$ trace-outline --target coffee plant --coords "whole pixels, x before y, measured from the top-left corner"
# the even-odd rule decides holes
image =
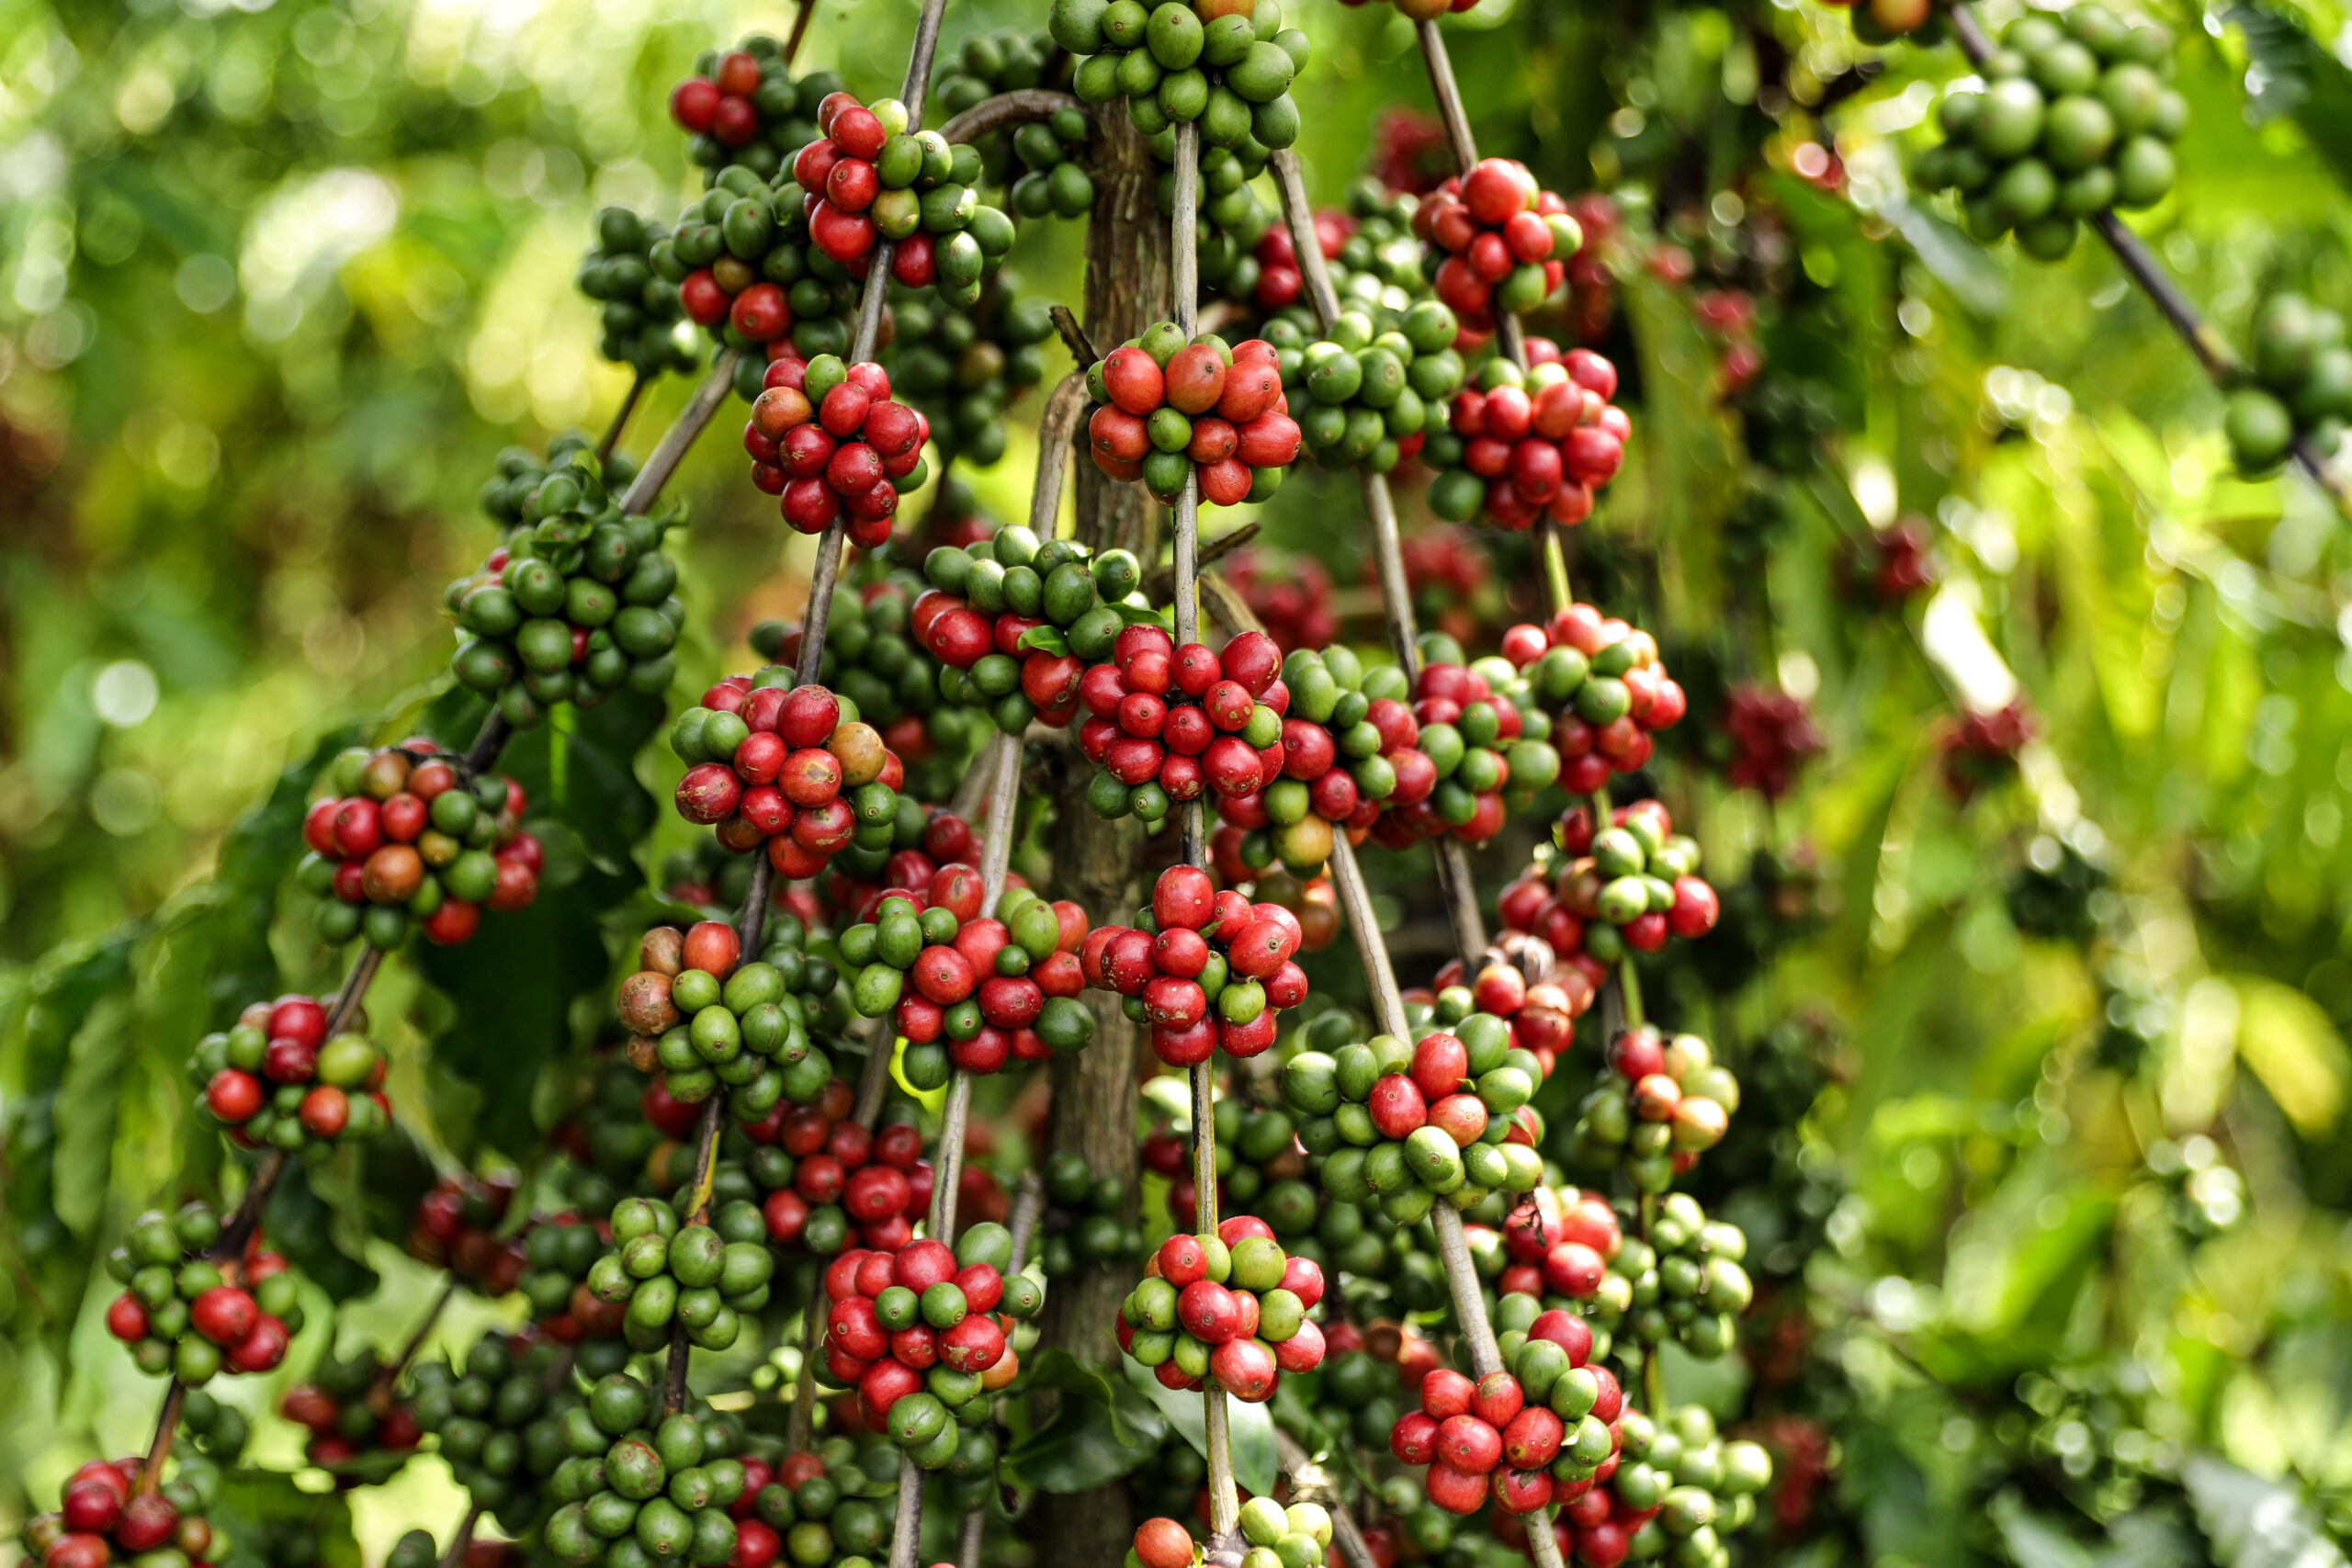
[[[2345,715],[2346,284],[2325,152],[2347,137],[2336,61],[2286,17],[1890,1],[1746,13],[1239,0],[870,0],[851,17],[805,0],[729,47],[679,16],[447,17],[294,4],[61,19],[36,3],[0,109],[16,223],[0,225],[0,484],[32,525],[2,541],[28,673],[1,776],[0,1207],[0,1517],[40,1568],[978,1567],[1814,1562],[2341,1562],[2341,1296]],[[156,834],[214,855],[212,873],[139,868]],[[471,503],[498,527],[489,550],[429,520]],[[732,396],[742,458],[694,451]],[[2174,272],[2248,326],[2243,362]],[[293,651],[233,682],[238,637]],[[72,939],[19,964],[18,926]]]

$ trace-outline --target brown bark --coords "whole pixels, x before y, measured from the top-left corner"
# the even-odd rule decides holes
[[[1096,199],[1088,234],[1084,325],[1099,350],[1122,343],[1169,314],[1168,227],[1153,203],[1157,170],[1144,140],[1116,108],[1101,116],[1094,140]],[[1148,1043],[1111,995],[1091,989],[1084,998],[1096,1018],[1095,1040],[1086,1051],[1053,1060],[1048,1148],[1078,1153],[1096,1176],[1116,1175],[1129,1184],[1131,1210],[1138,1166],[1135,1132],[1136,1068]],[[1129,919],[1142,898],[1141,833],[1133,820],[1104,822],[1083,801],[1091,769],[1066,731],[1055,779],[1055,818],[1050,839],[1057,895],[1080,902],[1092,921]],[[1042,1568],[1094,1568],[1121,1560],[1130,1545],[1135,1521],[1127,1487],[1116,1483],[1084,1495],[1040,1495],[1036,1536]],[[1087,1269],[1057,1282],[1045,1309],[1042,1341],[1115,1370],[1114,1314],[1132,1281],[1121,1269]],[[1159,511],[1137,486],[1113,482],[1081,457],[1077,463],[1077,536],[1096,547],[1133,549],[1148,568],[1157,558]]]

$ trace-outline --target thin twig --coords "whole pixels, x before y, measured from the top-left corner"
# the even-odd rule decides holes
[[[816,0],[798,0],[794,24],[781,51],[781,62],[787,67],[794,62],[808,31],[816,11]]]
[[[453,1568],[463,1560],[469,1547],[479,1521],[485,1510],[479,1505],[471,1505],[453,1537],[449,1546],[439,1560],[438,1568]]]
[[[1069,307],[1058,303],[1049,307],[1049,316],[1066,346],[1072,355],[1081,372],[1094,364],[1101,356]]]
[[[1039,447],[1029,519],[1029,528],[1042,539],[1055,537],[1058,524],[1061,500],[1072,462],[1080,420],[1089,401],[1085,374],[1081,368],[1065,377],[1049,395],[1039,421]]]
[[[719,355],[686,405],[655,447],[622,498],[621,508],[626,515],[641,515],[650,511],[686,454],[733,388],[735,368],[742,354],[730,348]]]
[[[1204,580],[1211,564],[1255,538],[1261,531],[1261,524],[1252,519],[1219,535],[1216,538],[1199,547],[1196,566]],[[1172,593],[1175,579],[1172,566],[1156,566],[1143,577],[1142,589],[1148,597],[1157,601]]]
[[[600,475],[605,462],[609,459],[643,394],[653,378],[640,369],[634,378],[628,390],[608,424],[595,449]]]

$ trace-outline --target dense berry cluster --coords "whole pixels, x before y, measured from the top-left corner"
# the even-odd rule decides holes
[[[366,1460],[395,1462],[417,1447],[423,1434],[413,1412],[393,1393],[391,1373],[370,1347],[347,1357],[328,1355],[312,1371],[311,1378],[287,1391],[278,1401],[278,1413],[309,1433],[303,1452],[310,1464],[344,1472]],[[385,1473],[380,1461],[368,1470],[372,1477]]]
[[[942,694],[941,665],[911,633],[910,607],[920,588],[892,578],[856,591],[839,588],[833,597],[817,681],[854,705],[863,720],[880,731],[886,747],[902,759],[910,784],[901,795],[901,814],[919,808],[918,798],[943,798],[961,774],[983,733],[983,716],[970,705],[948,701]],[[749,639],[754,651],[770,661],[797,667],[801,649],[801,627],[798,622],[765,621],[753,626]]]
[[[1230,640],[1221,653],[1197,642],[1179,647],[1157,624],[1138,623],[1117,631],[1105,660],[1083,671],[1077,686],[1077,698],[1090,715],[1078,732],[1082,751],[1100,770],[1087,791],[1089,806],[1109,819],[1131,814],[1156,827],[1172,805],[1200,799],[1213,790],[1221,801],[1251,795],[1280,775],[1286,757],[1284,719],[1291,695],[1280,679],[1283,660],[1273,642],[1262,634],[1246,633]]]
[[[576,1213],[565,1213],[531,1224],[522,1239],[526,1269],[518,1283],[531,1307],[531,1319],[548,1337],[562,1344],[579,1346],[582,1365],[610,1352],[592,1353],[583,1343],[591,1339],[611,1340],[622,1333],[624,1314],[616,1304],[601,1302],[586,1286],[595,1264],[613,1250],[608,1221],[591,1222]]]
[[[1688,1193],[1669,1192],[1662,1196],[1642,1238],[1629,1235],[1609,1269],[1624,1284],[1601,1292],[1594,1314],[1596,1324],[1613,1329],[1623,1352],[1648,1354],[1670,1339],[1690,1355],[1710,1359],[1726,1355],[1736,1338],[1736,1318],[1752,1303],[1754,1286],[1743,1266],[1747,1242],[1739,1226],[1712,1219]],[[1620,1208],[1622,1220],[1630,1227],[1636,1211],[1629,1200]]]
[[[501,491],[502,510],[512,511],[514,528],[477,571],[450,582],[443,601],[465,640],[450,659],[458,682],[494,701],[511,726],[521,729],[537,724],[555,703],[590,708],[620,689],[655,697],[666,691],[676,671],[675,646],[684,614],[674,597],[678,568],[662,547],[666,523],[624,513],[588,448],[570,445],[550,456],[537,482],[517,497],[512,480]]]
[[[2187,126],[2188,99],[2166,84],[2174,69],[2171,31],[2158,23],[2123,17],[2093,0],[2054,15],[2024,15],[2004,28],[1999,47],[1983,67],[1981,87],[1947,94],[1937,113],[1946,141],[1922,154],[1912,174],[1925,189],[1956,188],[1971,232],[1988,243],[2014,230],[2020,248],[2036,259],[2053,262],[2072,250],[2082,220],[2114,207],[2136,209],[2155,205],[2171,190],[2177,166],[2172,146]]]
[[[1078,714],[1079,684],[1088,661],[1108,656],[1128,621],[1129,599],[1140,583],[1141,567],[1132,553],[1119,548],[1095,553],[1085,546],[1061,539],[1040,540],[1027,526],[1015,525],[968,546],[936,547],[924,560],[924,573],[933,587],[913,604],[909,624],[922,646],[961,678],[940,680],[947,698],[986,706],[1001,730],[1018,735],[1033,721],[1061,728]]]
[[[1557,292],[1566,277],[1566,262],[1583,246],[1583,231],[1561,197],[1542,188],[1525,165],[1510,159],[1487,158],[1438,187],[1412,214],[1413,231],[1429,244],[1426,262],[1439,298],[1476,333],[1493,333],[1498,316],[1531,310]]]
[[[1336,645],[1321,652],[1302,649],[1284,658],[1281,683],[1289,699],[1281,723],[1282,768],[1254,791],[1219,797],[1216,807],[1226,823],[1244,829],[1238,856],[1254,873],[1278,861],[1296,876],[1314,876],[1331,852],[1334,829],[1344,829],[1352,842],[1360,842],[1376,822],[1385,803],[1430,775],[1417,724],[1404,700],[1409,688],[1402,671],[1391,664],[1366,671],[1350,648]]]
[[[1626,952],[1655,953],[1675,935],[1692,939],[1712,930],[1721,915],[1720,902],[1712,886],[1697,874],[1701,852],[1694,839],[1674,833],[1671,818],[1660,802],[1645,799],[1612,810],[1610,827],[1596,831],[1589,807],[1575,807],[1554,827],[1555,845],[1569,858],[1552,890],[1555,905],[1539,908],[1532,930],[1562,953],[1586,953],[1604,965],[1616,963]]]
[[[1457,393],[1451,403],[1447,430],[1428,442],[1423,457],[1440,474],[1430,489],[1430,507],[1439,517],[1454,522],[1484,521],[1510,530],[1527,529],[1543,517],[1566,525],[1581,523],[1592,511],[1596,492],[1618,473],[1630,431],[1629,418],[1612,400],[1619,381],[1613,364],[1589,350],[1577,347],[1560,357],[1537,360],[1525,373],[1509,359],[1494,358],[1480,368],[1478,385]],[[1542,340],[1529,341],[1530,357],[1536,360]]]
[[[844,516],[851,541],[871,550],[888,542],[901,490],[921,485],[926,469],[922,449],[930,434],[928,420],[917,408],[893,400],[888,374],[876,362],[846,365],[835,355],[822,355],[806,362],[789,355],[771,361],[743,432],[743,444],[752,461],[752,481],[764,492],[778,495],[781,516],[797,533],[818,535]]]
[[[1206,1061],[1219,1049],[1238,1059],[1259,1055],[1274,1043],[1279,1012],[1299,1006],[1308,995],[1308,978],[1294,959],[1303,942],[1299,921],[1290,910],[1271,903],[1252,904],[1236,891],[1216,890],[1205,871],[1180,864],[1162,873],[1155,884],[1150,905],[1138,912],[1136,926],[1098,926],[1080,945],[1080,966],[1090,986],[1117,992],[1130,1019],[1150,1022],[1153,1050],[1170,1066],[1188,1066]]]
[[[1705,1040],[1689,1032],[1668,1038],[1647,1026],[1616,1033],[1605,1048],[1608,1067],[1579,1106],[1572,1142],[1572,1154],[1586,1166],[1623,1165],[1639,1190],[1657,1194],[1724,1137],[1741,1098],[1737,1078],[1717,1062]]]
[[[1301,451],[1302,432],[1288,413],[1276,349],[1261,338],[1230,346],[1211,333],[1189,343],[1175,323],[1162,321],[1088,368],[1089,392],[1097,404],[1088,421],[1089,448],[1097,468],[1116,480],[1140,480],[1161,502],[1172,505],[1197,474],[1200,500],[1220,507],[1263,501],[1272,494]]]
[[[1083,1047],[1092,1038],[1093,1016],[1077,998],[1086,986],[1076,954],[1089,925],[1082,908],[1069,901],[1047,902],[1024,888],[1009,888],[994,918],[980,918],[975,886],[964,909],[933,902],[925,890],[894,890],[885,895],[868,919],[842,932],[842,961],[858,970],[853,980],[854,1005],[864,1017],[888,1017],[908,1044],[899,1066],[909,1084],[921,1090],[943,1087],[952,1068],[976,1074],[996,1073],[1010,1061],[1032,1062]]]
[[[1453,344],[1459,330],[1453,312],[1436,300],[1421,300],[1404,314],[1396,327],[1377,332],[1369,314],[1345,309],[1320,338],[1309,341],[1286,321],[1268,324],[1267,340],[1275,344],[1286,389],[1305,391],[1305,410],[1299,421],[1306,453],[1325,467],[1358,466],[1385,474],[1420,452],[1429,434],[1450,428],[1452,400],[1464,383],[1464,366]]]
[[[1035,1253],[1041,1271],[1049,1281],[1065,1278],[1080,1266],[1136,1265],[1146,1254],[1140,1226],[1125,1219],[1132,1180],[1115,1172],[1096,1177],[1078,1153],[1063,1149],[1047,1155],[1043,1168],[1045,1203]]]
[[[1570,794],[1594,794],[1605,786],[1611,773],[1635,773],[1652,756],[1654,732],[1675,726],[1687,713],[1688,696],[1667,671],[1653,637],[1581,602],[1563,609],[1541,626],[1521,624],[1504,634],[1502,653],[1524,676],[1543,707],[1559,713],[1550,741],[1561,756],[1560,783]]]
[[[171,1376],[188,1388],[200,1387],[220,1373],[246,1374],[271,1371],[279,1364],[302,1321],[298,1282],[284,1258],[261,1247],[257,1232],[238,1258],[215,1258],[209,1251],[221,1240],[222,1224],[209,1206],[192,1201],[172,1217],[153,1210],[133,1220],[124,1243],[108,1252],[107,1273],[125,1288],[105,1314],[107,1331],[130,1347],[132,1359],[143,1372]]]
[[[383,1131],[390,1123],[390,1103],[380,1086],[388,1065],[382,1052],[356,1029],[327,1037],[328,1009],[312,998],[292,995],[246,1007],[233,1029],[203,1036],[190,1057],[189,1075],[202,1091],[201,1104],[243,1146],[266,1146],[322,1158],[346,1134],[363,1138]]]
[[[745,1165],[752,1182],[766,1193],[760,1208],[771,1245],[831,1258],[853,1245],[888,1251],[904,1246],[929,1206],[933,1169],[923,1158],[920,1130],[902,1121],[874,1130],[853,1117],[854,1091],[845,1080],[836,1080],[815,1103],[766,1118],[746,1130],[754,1145]]]
[[[1216,1234],[1171,1235],[1151,1257],[1146,1279],[1122,1302],[1116,1329],[1122,1348],[1170,1389],[1200,1389],[1211,1382],[1247,1403],[1263,1403],[1273,1395],[1283,1372],[1306,1373],[1319,1368],[1326,1349],[1322,1329],[1306,1315],[1321,1302],[1326,1285],[1321,1268],[1307,1258],[1287,1256],[1264,1221],[1245,1215],[1226,1219]]]
[[[1056,42],[1081,59],[1071,84],[1080,99],[1103,105],[1124,96],[1133,123],[1148,137],[1177,124],[1196,121],[1207,145],[1229,149],[1251,141],[1267,150],[1289,147],[1300,132],[1300,114],[1287,89],[1306,62],[1311,46],[1304,30],[1283,27],[1283,10],[1275,0],[1258,0],[1250,9],[1176,0],[1055,0],[1048,27]]]
[[[823,1445],[821,1453],[789,1453],[773,1467],[756,1458],[743,1461],[752,1486],[728,1511],[737,1519],[738,1555],[729,1560],[741,1568],[762,1568],[780,1555],[800,1568],[875,1568],[876,1561],[886,1561],[894,1521],[888,1500],[896,1481],[876,1481],[856,1461],[857,1451],[851,1438],[838,1436]]]
[[[1725,776],[1735,787],[1755,790],[1770,799],[1780,799],[1793,786],[1799,769],[1827,744],[1806,703],[1787,693],[1750,682],[1735,688],[1726,701],[1722,723],[1733,749]]]
[[[1429,1467],[1424,1483],[1430,1502],[1458,1516],[1475,1513],[1490,1499],[1508,1515],[1529,1515],[1588,1483],[1609,1468],[1617,1450],[1616,1424],[1623,1408],[1623,1393],[1610,1371],[1591,1361],[1591,1332],[1580,1317],[1563,1310],[1537,1315],[1507,1359],[1509,1368],[1476,1380],[1444,1366],[1429,1371],[1419,1381],[1419,1409],[1402,1414],[1390,1433],[1390,1452],[1404,1464]]]
[[[1947,789],[1957,800],[1967,801],[1980,789],[2002,783],[2016,775],[2019,754],[2039,730],[2033,716],[2020,695],[1998,709],[1988,711],[1969,710],[1940,728],[1938,735],[1942,775]]]
[[[1322,563],[1312,555],[1297,555],[1276,560],[1253,547],[1235,552],[1223,561],[1225,578],[1242,597],[1283,655],[1302,648],[1321,649],[1337,641],[1340,624],[1332,604],[1332,581]]]
[[[1508,1215],[1501,1231],[1507,1261],[1495,1285],[1498,1295],[1532,1298],[1540,1310],[1563,1309],[1595,1297],[1623,1246],[1623,1226],[1605,1197],[1574,1189],[1538,1186]],[[1499,1333],[1526,1327],[1498,1312],[1496,1325]],[[1600,1336],[1596,1332],[1594,1355],[1607,1353]]]
[[[638,950],[641,968],[622,981],[618,997],[619,1021],[632,1032],[632,1057],[652,1056],[670,1099],[696,1105],[723,1085],[730,1089],[729,1110],[741,1121],[757,1121],[788,1100],[798,1105],[817,1099],[832,1078],[831,1060],[812,1043],[809,1000],[790,982],[784,969],[761,958],[744,962],[736,929],[724,921],[701,921],[684,933],[670,926],[646,932]]]
[[[673,89],[669,105],[672,119],[689,134],[688,155],[693,163],[716,172],[737,164],[764,179],[775,175],[814,131],[814,107],[842,85],[831,73],[816,73],[795,83],[777,39],[755,33],[729,51],[706,51],[695,61],[695,73]]]
[[[719,842],[739,854],[763,847],[780,877],[797,880],[819,875],[836,852],[856,841],[876,848],[893,841],[903,766],[874,728],[821,685],[791,687],[792,671],[772,665],[755,676],[734,675],[710,687],[671,728],[672,748],[688,766],[674,793],[678,811],[690,822],[715,826]]]
[[[1563,1555],[1588,1568],[1616,1568],[1629,1558],[1643,1562],[1661,1559],[1693,1568],[1726,1568],[1731,1559],[1721,1535],[1743,1528],[1754,1517],[1757,1496],[1771,1481],[1772,1466],[1769,1452],[1754,1441],[1721,1441],[1704,1407],[1685,1404],[1676,1408],[1663,1427],[1642,1411],[1625,1410],[1618,1424],[1623,1446],[1619,1463],[1603,1481],[1565,1504],[1551,1526]]]
[[[916,297],[893,301],[894,337],[886,361],[897,393],[928,412],[931,434],[944,459],[987,468],[1000,460],[1007,449],[1005,410],[1017,397],[1041,381],[1046,369],[1042,346],[1055,333],[1045,300],[1019,297],[1010,274],[1000,274],[968,309],[934,305]]]
[[[692,344],[676,330],[685,314],[677,285],[657,275],[651,265],[652,246],[668,238],[667,231],[623,207],[607,207],[595,215],[595,243],[585,254],[574,278],[581,293],[598,306],[601,333],[597,352],[607,361],[631,366],[641,378],[693,369],[696,357]]]
[[[1546,1077],[1573,1043],[1575,1021],[1588,1012],[1597,998],[1597,984],[1580,966],[1564,962],[1545,944],[1507,928],[1471,966],[1456,959],[1440,969],[1429,1022],[1451,1031],[1473,1044],[1473,1055],[1482,1057],[1487,1048],[1476,1038],[1477,1032],[1501,1024],[1510,1046],[1531,1054]]]
[[[521,1239],[503,1234],[503,1222],[516,1190],[514,1178],[503,1174],[486,1179],[458,1172],[445,1175],[416,1203],[406,1244],[409,1254],[434,1266],[449,1269],[489,1297],[502,1296],[517,1288],[527,1265]]]
[[[812,230],[798,185],[771,186],[747,167],[732,166],[721,170],[711,188],[682,210],[668,237],[654,243],[648,254],[656,276],[678,289],[681,307],[694,323],[736,346],[793,347],[805,355],[846,349],[856,293],[854,273],[864,254],[835,257]],[[760,375],[761,355],[747,353],[738,369],[738,389]]]
[[[760,1209],[742,1200],[719,1205],[707,1222],[684,1217],[670,1202],[635,1196],[617,1202],[610,1219],[615,1251],[596,1260],[586,1280],[590,1292],[605,1303],[627,1306],[623,1333],[632,1348],[644,1351],[668,1346],[673,1318],[684,1325],[691,1344],[709,1351],[730,1348],[741,1333],[742,1314],[756,1314],[767,1303],[775,1259],[765,1244],[769,1234]]]
[[[960,1436],[959,1412],[1010,1382],[1020,1367],[1006,1336],[1012,1323],[1034,1314],[1043,1303],[1042,1290],[1026,1275],[1007,1275],[1012,1242],[1004,1226],[986,1222],[967,1228],[955,1249],[937,1240],[916,1240],[892,1252],[857,1250],[842,1253],[826,1269],[825,1368],[833,1382],[856,1389],[860,1416],[869,1427],[883,1431],[922,1468],[938,1470],[956,1455]]]
[[[2254,314],[2251,328],[2252,378],[2231,393],[2222,427],[2240,468],[2261,473],[2279,462],[2298,437],[2308,438],[2321,453],[2333,455],[2352,415],[2352,348],[2346,345],[2342,316],[2295,293],[2278,293],[2264,299]]]
[[[553,1451],[560,1459],[548,1490],[559,1506],[544,1525],[540,1540],[549,1554],[577,1568],[600,1562],[625,1568],[626,1564],[678,1561],[707,1568],[735,1562],[741,1568],[764,1568],[775,1559],[777,1537],[765,1526],[747,1542],[736,1512],[752,1495],[751,1462],[743,1459],[744,1435],[729,1416],[711,1413],[662,1415],[656,1393],[630,1376],[616,1374],[598,1382],[582,1404],[563,1418]]]
[[[1448,832],[1467,843],[1483,843],[1499,832],[1512,806],[1522,805],[1561,776],[1561,755],[1548,739],[1554,728],[1525,681],[1507,660],[1490,657],[1465,666],[1449,639],[1431,633],[1423,638],[1424,665],[1414,685],[1412,716],[1419,733],[1409,748],[1396,753],[1398,784],[1371,834],[1382,845],[1396,849]]]
[[[155,1490],[139,1488],[147,1461],[136,1457],[112,1461],[92,1461],[82,1465],[67,1479],[59,1510],[27,1518],[19,1537],[28,1561],[45,1568],[104,1568],[116,1560],[158,1565],[200,1562],[221,1558],[229,1542],[216,1536],[205,1515],[219,1501],[222,1476],[218,1467],[202,1461],[183,1461],[176,1476]]]
[[[464,761],[426,739],[412,738],[392,748],[346,750],[324,773],[325,794],[312,803],[304,818],[303,838],[310,851],[296,870],[299,883],[320,898],[315,920],[322,939],[337,943],[362,936],[371,947],[390,951],[405,939],[412,920],[437,945],[467,942],[478,929],[482,908],[508,912],[528,907],[536,898],[542,855],[538,839],[520,827],[528,800],[519,783],[497,774],[471,775]]]
[[[1387,1033],[1329,1054],[1304,1051],[1284,1066],[1281,1078],[1284,1098],[1306,1118],[1298,1135],[1308,1153],[1324,1156],[1320,1183],[1339,1203],[1377,1202],[1388,1218],[1402,1225],[1424,1218],[1442,1197],[1460,1209],[1473,1206],[1493,1192],[1520,1193],[1533,1190],[1543,1179],[1542,1120],[1528,1103],[1544,1076],[1540,1062],[1510,1046],[1507,1028],[1474,1032],[1482,1048],[1476,1057],[1462,1038],[1441,1030],[1423,1034],[1413,1045]]]
[[[967,307],[978,300],[982,281],[1009,251],[1015,232],[1009,216],[978,201],[981,159],[977,148],[951,146],[936,130],[910,131],[907,106],[889,98],[866,107],[846,93],[835,92],[818,105],[819,136],[798,151],[792,164],[793,179],[805,195],[808,232],[818,247],[842,266],[862,273],[878,241],[891,242],[890,276],[909,288],[936,285],[943,300]]]

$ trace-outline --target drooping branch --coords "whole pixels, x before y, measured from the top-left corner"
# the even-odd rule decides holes
[[[992,131],[1048,119],[1066,108],[1089,112],[1086,105],[1072,94],[1042,88],[1026,88],[1000,93],[954,117],[941,128],[941,134],[951,143],[968,143]]]

